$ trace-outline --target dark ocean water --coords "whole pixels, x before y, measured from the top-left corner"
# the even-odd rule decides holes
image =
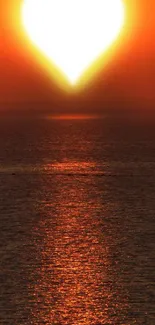
[[[0,118],[0,324],[5,325],[108,325],[155,325],[155,123],[137,119],[115,118],[68,120],[56,120],[40,118],[4,118]]]

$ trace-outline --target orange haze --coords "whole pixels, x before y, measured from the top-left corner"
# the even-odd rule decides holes
[[[64,91],[45,73],[43,67],[36,62],[33,52],[26,39],[20,25],[20,0],[0,0],[0,77],[0,110],[9,103],[17,105],[17,103],[29,103],[30,110],[34,103],[48,103],[49,106],[53,105],[59,111],[66,110],[74,106],[74,110],[77,112],[91,109],[95,115],[94,107],[100,110],[104,110],[104,108],[117,106],[120,107],[151,109],[155,108],[155,93],[154,89],[155,79],[155,22],[154,18],[155,6],[155,0],[124,0],[127,12],[127,21],[125,26],[123,39],[120,39],[115,54],[106,69],[102,68],[95,78],[91,80],[81,92],[72,94]]]

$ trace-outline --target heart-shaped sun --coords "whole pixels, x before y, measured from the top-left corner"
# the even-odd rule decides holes
[[[104,53],[117,37],[123,24],[124,18],[124,11],[123,0],[24,0],[22,11],[23,23],[30,38],[34,43],[48,59],[61,69],[71,83],[75,84],[87,68],[103,53]]]

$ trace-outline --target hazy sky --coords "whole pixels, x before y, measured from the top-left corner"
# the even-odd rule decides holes
[[[126,105],[134,107],[153,108],[155,105],[155,93],[154,89],[155,79],[155,23],[154,19],[155,5],[155,0],[124,0],[127,9],[129,22],[126,24],[125,29],[124,37],[120,42],[115,54],[107,69],[102,68],[99,74],[87,85],[86,89],[75,95],[70,95],[61,90],[55,82],[47,76],[42,66],[38,65],[21,31],[20,32],[19,16],[20,0],[13,1],[11,0],[0,0],[0,95],[1,109],[2,103],[11,102],[9,103],[26,102],[49,102],[58,107],[72,105],[74,102],[74,106],[78,111],[78,104],[82,107],[90,107],[93,109],[94,105],[99,106],[103,109],[106,105],[110,107],[116,103],[121,106]]]

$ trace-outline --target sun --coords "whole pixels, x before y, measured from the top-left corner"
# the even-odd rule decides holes
[[[48,59],[59,69],[60,69],[71,84],[76,84],[79,79],[93,62],[104,53],[117,37],[123,25],[124,17],[124,5],[122,0],[24,0],[22,7],[22,21],[29,37],[34,44],[41,52]]]

